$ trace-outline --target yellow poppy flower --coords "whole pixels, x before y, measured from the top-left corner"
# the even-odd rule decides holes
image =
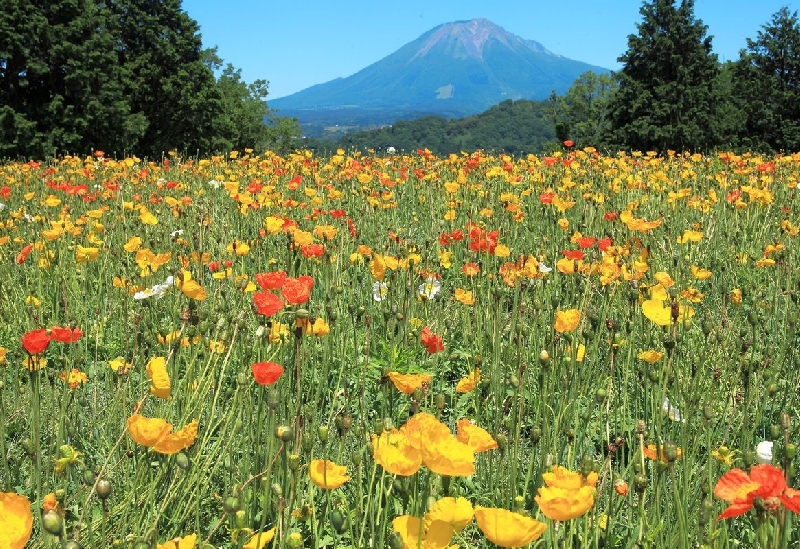
[[[439,549],[445,549],[449,545],[454,533],[454,528],[449,524],[440,520],[431,521],[428,525],[424,525],[418,517],[407,515],[403,515],[395,518],[392,522],[393,530],[399,534],[404,544],[404,548]]]
[[[476,425],[466,418],[458,419],[457,426],[457,439],[471,448],[474,453],[478,453],[492,449],[498,449],[498,444],[488,432],[480,426]]]
[[[163,357],[155,357],[149,361],[146,367],[147,375],[151,382],[151,393],[159,398],[166,399],[170,397],[171,382],[166,367],[166,359]]]
[[[347,467],[338,465],[330,460],[326,460],[314,459],[309,466],[309,475],[313,483],[319,487],[325,489],[334,489],[341,486],[351,478],[347,474]]]
[[[498,546],[508,548],[523,547],[536,540],[543,534],[547,527],[546,523],[504,509],[475,506],[475,518],[479,528],[490,541]]]
[[[3,532],[0,544],[4,549],[23,549],[31,538],[33,519],[30,501],[24,496],[12,492],[0,493],[0,522]]]
[[[276,528],[273,528],[266,531],[257,533],[255,534],[244,544],[243,549],[262,549],[273,540],[276,532]]]
[[[428,374],[401,374],[397,372],[390,372],[387,376],[397,389],[399,391],[406,394],[413,394],[416,389],[421,388],[425,384],[429,384],[432,379],[432,375]]]
[[[481,378],[480,373],[480,368],[476,368],[464,377],[459,380],[456,387],[456,392],[461,394],[468,393],[474,390],[479,382]]]
[[[423,518],[423,526],[426,530],[430,530],[432,523],[436,521],[441,521],[451,525],[456,533],[461,531],[473,520],[474,514],[474,510],[470,501],[463,497],[443,497],[436,501]]]
[[[197,539],[197,535],[193,533],[187,536],[181,538],[177,538],[168,541],[163,544],[157,544],[157,549],[195,549]]]
[[[416,473],[422,465],[422,454],[419,448],[415,448],[405,434],[394,429],[390,431],[383,431],[380,436],[373,435],[372,440],[373,460],[384,468],[388,473],[403,476],[410,476]]]

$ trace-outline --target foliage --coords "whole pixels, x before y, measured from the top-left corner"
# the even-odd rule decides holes
[[[747,49],[741,51],[740,59],[732,64],[732,77],[734,96],[747,118],[739,135],[741,147],[764,148],[776,151],[800,150],[800,57],[800,27],[796,12],[790,13],[787,7],[783,7],[759,31],[755,40],[747,38]]]
[[[28,0],[12,3],[0,16],[0,156],[40,157],[71,152],[87,153],[94,149],[157,156],[174,149],[209,152],[244,146],[266,146],[258,121],[270,114],[264,102],[266,81],[246,85],[232,66],[224,70],[218,81],[204,58],[197,23],[181,10],[181,0],[154,1],[138,0],[99,3],[89,0],[61,0],[54,2]]]
[[[580,147],[592,146],[604,150],[609,143],[610,125],[609,100],[617,85],[612,75],[588,72],[581,75],[563,97],[552,93],[550,99],[549,116],[553,121],[557,139],[561,142],[571,140]]]

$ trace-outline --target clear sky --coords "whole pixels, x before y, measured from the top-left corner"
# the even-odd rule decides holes
[[[639,0],[574,0],[568,1],[514,0],[228,0],[182,0],[183,9],[200,24],[204,47],[217,47],[219,56],[241,70],[246,82],[262,79],[269,81],[269,101],[336,78],[349,76],[389,55],[434,27],[447,22],[485,18],[523,39],[535,40],[551,51],[566,57],[613,70],[621,68],[617,58],[627,50],[627,36],[637,33],[637,25],[643,19],[639,11],[644,2]],[[784,5],[792,12],[800,10],[800,0],[695,0],[695,17],[707,25],[714,52],[721,61],[737,59],[739,50],[746,48],[746,38],[755,39],[762,28]]]

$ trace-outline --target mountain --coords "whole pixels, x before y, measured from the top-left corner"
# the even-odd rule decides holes
[[[434,28],[383,59],[346,78],[340,78],[314,86],[285,97],[270,100],[268,104],[282,115],[297,117],[305,130],[312,129],[316,133],[323,128],[344,130],[389,124],[398,119],[408,119],[430,114],[452,118],[477,114],[505,100],[544,100],[554,91],[560,94],[566,92],[578,77],[587,70],[605,74],[606,69],[563,57],[548,50],[536,41],[521,39],[484,18],[443,24]]]

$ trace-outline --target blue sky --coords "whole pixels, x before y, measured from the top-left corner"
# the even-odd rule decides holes
[[[521,38],[538,41],[548,49],[563,56],[614,70],[621,68],[616,59],[626,51],[628,34],[637,34],[636,26],[642,19],[640,12],[643,0],[572,0],[568,2],[546,2],[539,0],[406,0],[372,0],[368,2],[347,0],[270,1],[266,0],[183,0],[183,9],[200,24],[204,47],[217,46],[220,57],[241,70],[245,81],[263,79],[269,82],[269,99],[288,95],[313,85],[348,76],[385,57],[434,27],[443,23],[483,17]],[[784,5],[792,11],[800,10],[800,0],[695,0],[695,16],[707,26],[714,51],[722,61],[737,59],[739,50],[746,47],[746,38],[755,39],[760,31]]]

